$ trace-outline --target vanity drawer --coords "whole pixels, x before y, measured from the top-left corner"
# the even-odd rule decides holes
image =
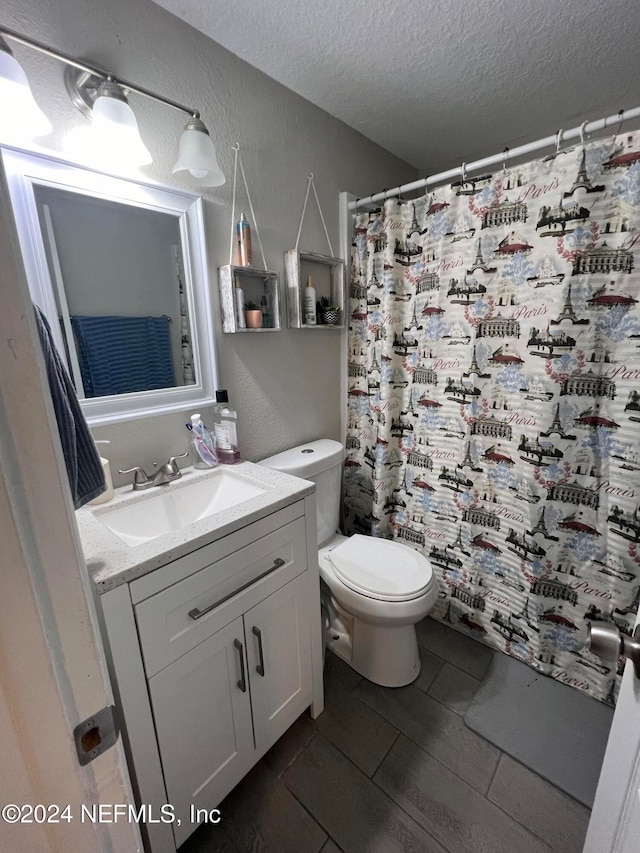
[[[209,565],[187,578],[148,598],[134,606],[147,677],[155,674],[240,615],[257,601],[278,589],[307,568],[305,522],[300,518]]]

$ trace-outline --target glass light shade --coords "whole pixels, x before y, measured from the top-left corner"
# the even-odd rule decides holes
[[[224,184],[226,179],[218,163],[215,147],[203,123],[198,118],[192,118],[187,125],[180,138],[178,158],[173,168],[173,174],[182,171],[187,171],[198,180],[198,184],[205,186],[219,186]]]
[[[130,166],[147,165],[153,161],[150,153],[144,144],[140,136],[134,112],[126,101],[112,96],[98,95],[93,107],[93,120],[92,135],[106,156],[112,150],[117,151],[120,159],[125,159]]]
[[[21,66],[10,53],[0,49],[0,139],[7,142],[27,140],[50,133],[52,129],[50,122],[35,102],[25,73]]]

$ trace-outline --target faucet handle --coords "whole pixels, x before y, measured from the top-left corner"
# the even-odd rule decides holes
[[[189,455],[188,451],[183,452],[185,453],[179,455],[170,457],[170,458],[167,464],[171,469],[173,473],[178,474],[180,471],[179,467],[177,464],[177,459],[185,458]]]
[[[149,482],[149,478],[144,469],[138,466],[135,466],[129,469],[123,469],[125,470],[118,469],[118,474],[123,474],[134,473],[134,485],[141,485],[145,484]]]

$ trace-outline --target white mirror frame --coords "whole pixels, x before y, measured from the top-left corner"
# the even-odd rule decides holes
[[[217,384],[217,368],[213,335],[213,321],[208,277],[202,199],[196,195],[183,190],[113,177],[51,157],[33,154],[1,146],[0,151],[4,165],[26,274],[33,301],[38,303],[49,320],[59,351],[65,352],[58,322],[54,292],[39,221],[34,188],[42,185],[178,216],[183,251],[184,271],[191,327],[194,364],[197,384],[81,400],[81,406],[89,424],[96,426],[210,405],[214,403],[214,390]]]

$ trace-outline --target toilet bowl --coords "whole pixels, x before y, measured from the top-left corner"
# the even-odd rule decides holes
[[[324,629],[326,646],[369,680],[386,687],[403,686],[415,680],[421,671],[415,625],[427,615],[437,600],[438,588],[428,560],[414,550],[400,543],[356,534],[351,537],[336,535],[319,550],[319,566],[322,585],[322,601],[329,620]]]
[[[367,679],[382,686],[399,687],[415,681],[421,670],[415,626],[432,608],[438,596],[438,587],[428,559],[417,551],[399,542],[356,534],[348,538],[338,532],[342,461],[345,451],[339,442],[321,439],[263,460],[260,464],[315,482],[319,544],[318,559],[321,582],[322,618],[326,646]]]

